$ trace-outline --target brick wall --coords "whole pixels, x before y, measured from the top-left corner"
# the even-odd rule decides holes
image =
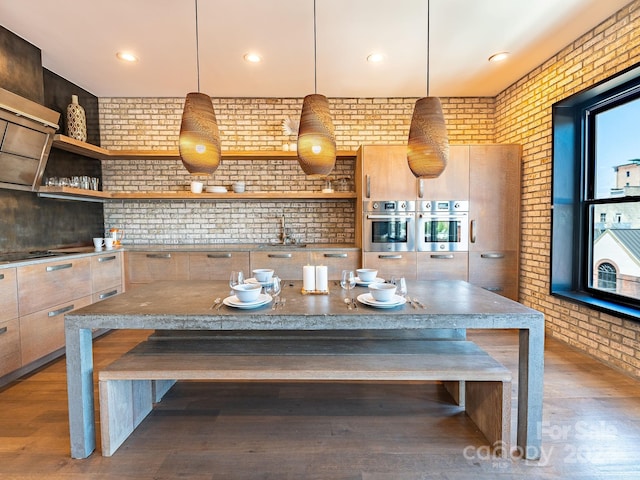
[[[549,296],[551,171],[552,149],[551,110],[552,104],[592,85],[640,61],[640,1],[634,1],[616,15],[576,40],[539,67],[496,97],[496,143],[519,143],[523,145],[522,246],[520,290],[520,301],[545,313],[547,324],[547,333],[639,378],[640,364],[640,325]]]
[[[354,243],[355,200],[323,201],[258,200],[249,202],[134,201],[105,203],[105,227],[123,227],[126,231],[126,241],[131,244],[168,243],[250,243],[272,241],[279,237],[279,216],[285,215],[288,224],[302,241],[310,243]],[[100,98],[101,146],[110,149],[141,149],[176,150],[184,98]],[[360,144],[406,144],[415,99],[385,98],[359,99],[330,99],[338,149],[354,151],[353,158],[338,158],[332,177],[349,177],[352,190],[356,150]],[[222,150],[281,150],[296,139],[283,134],[282,123],[286,117],[299,118],[302,99],[280,98],[224,99],[214,98],[213,102],[220,130]],[[236,180],[245,180],[248,191],[320,191],[323,181],[307,179],[295,160],[225,160],[206,184],[230,186]],[[105,189],[124,192],[149,190],[185,191],[193,179],[178,160],[124,160],[103,161],[103,181]],[[494,98],[442,99],[452,143],[490,143],[494,137]]]

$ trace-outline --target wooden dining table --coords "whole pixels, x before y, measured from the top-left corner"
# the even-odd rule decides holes
[[[327,332],[336,338],[364,332],[370,335],[415,335],[417,339],[444,338],[463,339],[467,329],[515,329],[519,331],[517,422],[517,447],[522,457],[532,459],[540,458],[543,390],[544,315],[517,302],[462,281],[408,281],[408,295],[412,301],[392,308],[379,308],[357,301],[359,296],[368,294],[367,287],[357,287],[348,293],[332,280],[327,293],[309,294],[303,292],[301,281],[285,281],[279,298],[287,300],[274,309],[271,302],[253,309],[235,308],[219,302],[230,295],[228,283],[220,281],[160,281],[137,287],[117,296],[68,313],[65,317],[66,357],[71,457],[87,458],[96,447],[96,430],[94,408],[93,334],[96,329],[141,329],[172,333],[197,331],[210,335],[220,332],[244,332],[294,333]],[[345,298],[355,300],[356,307],[345,302]]]

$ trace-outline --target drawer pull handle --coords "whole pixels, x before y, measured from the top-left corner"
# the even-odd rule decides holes
[[[106,292],[99,295],[99,299],[102,300],[109,297],[116,295],[118,292],[118,290],[117,289],[109,292]]]
[[[2,280],[6,277],[5,276],[4,274],[0,274],[0,280]]]
[[[481,253],[481,258],[494,259],[501,259],[505,257],[505,255],[501,253],[483,253],[482,255]]]
[[[49,272],[65,269],[72,268],[73,264],[71,263],[67,263],[69,264],[63,264],[51,266],[46,267],[46,271]]]
[[[383,259],[401,259],[403,258],[402,255],[397,254],[395,255],[378,255],[378,258]]]
[[[160,253],[158,254],[147,254],[146,256],[147,258],[160,259],[169,259],[171,258],[171,254],[169,253]]]
[[[471,243],[475,243],[476,241],[476,220],[472,220],[470,223],[470,241]]]
[[[50,311],[48,314],[49,317],[52,317],[65,313],[74,309],[74,305],[72,304],[67,306],[60,309],[54,311]]]
[[[292,254],[290,253],[283,253],[281,254],[268,254],[268,257],[271,258],[292,258]]]
[[[326,253],[325,252],[324,257],[329,258],[347,258],[349,254],[345,253]]]
[[[504,290],[502,287],[483,287],[485,290],[493,292],[500,292]]]
[[[454,254],[433,254],[429,256],[431,257],[429,258],[436,259],[455,259]]]
[[[230,253],[211,253],[206,255],[208,256],[206,257],[214,259],[219,258],[232,258],[232,254]]]
[[[5,327],[0,328],[0,335],[4,334],[8,331],[8,327],[5,326]]]
[[[116,256],[111,256],[107,257],[100,257],[98,258],[98,262],[102,262],[111,261],[116,259]]]

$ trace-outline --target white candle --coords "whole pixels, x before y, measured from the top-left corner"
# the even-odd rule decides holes
[[[305,265],[307,266],[303,266],[303,289],[306,291],[314,291],[316,287],[315,282],[315,267],[310,265]]]
[[[323,292],[328,291],[328,267],[320,265],[321,266],[316,266],[315,271],[315,282],[316,290]]]

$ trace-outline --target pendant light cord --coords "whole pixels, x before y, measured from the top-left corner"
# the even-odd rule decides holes
[[[314,8],[313,18],[314,18],[313,30],[314,36],[314,93],[317,94],[317,37],[316,14],[316,0],[314,0],[313,6]]]
[[[430,0],[427,0],[427,50],[426,54],[427,74],[426,82],[427,90],[427,97],[429,96],[430,84],[429,85],[430,79],[429,81],[430,75]]]
[[[200,72],[199,49],[199,42],[198,19],[198,0],[195,0],[195,22],[196,44],[197,69],[197,90],[200,94]]]

